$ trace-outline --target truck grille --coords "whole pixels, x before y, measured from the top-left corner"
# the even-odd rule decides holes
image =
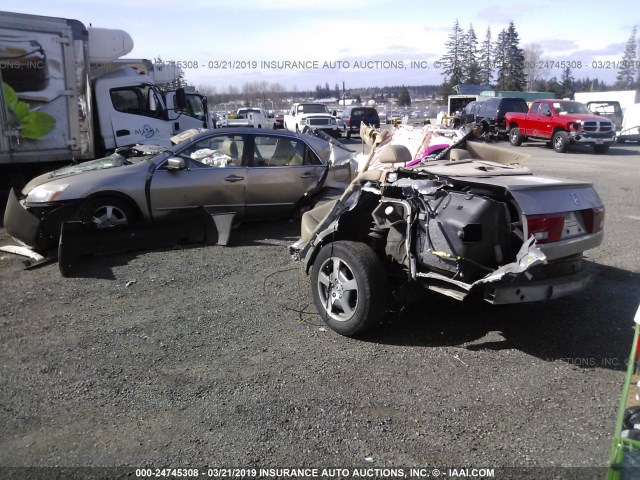
[[[585,121],[583,124],[582,130],[586,133],[608,132],[612,132],[612,123],[608,121]]]
[[[311,125],[317,126],[322,125],[329,125],[329,119],[323,118],[311,118],[309,119],[308,120],[308,124]]]

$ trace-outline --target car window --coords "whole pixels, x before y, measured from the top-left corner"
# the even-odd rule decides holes
[[[120,112],[131,114],[141,115],[160,118],[163,112],[162,104],[151,86],[142,84],[144,85],[110,89],[109,93],[112,103],[114,109]]]
[[[201,139],[179,152],[178,156],[190,161],[190,166],[194,162],[203,166],[210,167],[216,167],[239,166],[242,164],[242,159],[244,148],[244,138],[240,135],[219,135]],[[199,165],[192,165],[197,167]]]
[[[539,112],[537,112],[541,115],[547,115],[551,113],[551,108],[549,104],[547,103],[541,103],[540,106]]]
[[[500,110],[503,114],[506,112],[515,112],[526,113],[528,110],[526,102],[522,99],[504,99],[500,106]]]
[[[255,137],[253,163],[253,167],[268,167],[295,166],[316,164],[320,164],[320,162],[304,142],[298,139],[279,136],[259,135]]]

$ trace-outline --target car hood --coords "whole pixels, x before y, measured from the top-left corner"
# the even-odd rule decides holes
[[[26,194],[36,187],[40,185],[60,179],[76,176],[95,171],[111,169],[119,167],[133,165],[121,157],[119,160],[108,157],[65,167],[41,175],[33,179],[23,188],[22,193]]]
[[[150,159],[156,156],[161,150],[148,146],[140,146],[141,148],[134,147],[121,150],[107,157],[71,165],[57,169],[34,178],[23,188],[22,193],[26,194],[34,188],[40,185],[60,179],[86,174],[90,172],[109,170],[120,167],[127,167]]]
[[[610,121],[609,119],[602,117],[604,116],[599,116],[587,114],[560,114],[561,117],[569,119],[572,119],[584,121]]]

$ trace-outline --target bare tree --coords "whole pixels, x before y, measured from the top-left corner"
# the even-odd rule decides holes
[[[537,80],[538,81],[547,78],[550,73],[549,69],[543,67],[543,57],[544,51],[538,43],[527,44],[523,50],[525,59],[524,72],[525,72],[526,80],[527,90],[532,91]]]

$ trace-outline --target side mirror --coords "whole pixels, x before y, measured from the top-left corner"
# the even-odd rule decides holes
[[[187,106],[187,103],[186,96],[184,88],[178,88],[175,93],[174,106],[175,110],[185,110]]]
[[[169,170],[173,171],[182,170],[186,169],[186,165],[184,159],[176,157],[173,157],[168,159],[166,168]]]

